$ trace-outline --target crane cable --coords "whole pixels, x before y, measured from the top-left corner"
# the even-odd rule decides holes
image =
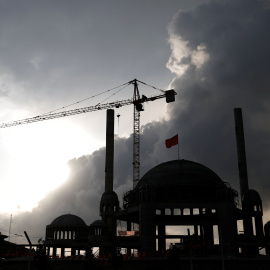
[[[121,91],[129,85],[130,84],[125,84],[125,86],[124,86],[116,92],[111,95],[107,98],[100,102],[96,104],[96,106],[101,104],[105,101],[107,100]]]
[[[109,92],[122,86],[126,86],[130,84],[130,82],[126,83],[125,83],[119,86],[109,89],[97,94],[84,99],[68,105],[62,107],[51,111],[43,114],[39,116],[44,116],[55,112],[69,107],[80,103],[93,98],[103,94]],[[119,92],[121,89],[118,91]],[[103,100],[102,102],[104,102]],[[98,104],[100,104],[99,102]]]
[[[14,235],[10,237],[24,237],[20,234],[18,234],[16,233],[10,232],[10,233],[10,234]],[[5,230],[0,228],[0,230],[5,232],[9,232],[10,231]]]
[[[150,87],[151,87],[156,90],[161,91],[159,92],[165,93],[166,91],[153,86],[143,82],[139,80],[136,80],[139,82]]]
[[[124,105],[128,105],[134,103],[131,99],[127,100],[123,100],[118,103],[113,102],[111,103],[104,104],[98,103],[97,105],[68,111],[57,112],[55,111],[58,111],[73,105],[84,101],[89,99],[100,95],[113,90],[122,86],[122,88],[115,93],[113,94],[109,97],[102,101],[103,102],[109,98],[122,90],[128,85],[133,84],[137,81],[143,84],[160,91],[163,93],[161,96],[157,96],[152,98],[146,98],[143,102],[147,100],[148,101],[152,101],[158,98],[165,97],[166,93],[166,91],[160,89],[145,83],[136,79],[135,79],[131,81],[123,84],[119,86],[112,88],[82,100],[52,111],[35,117],[24,119],[2,124],[0,124],[0,128],[2,128],[23,124],[46,120],[61,117],[82,113],[99,110],[101,105],[102,109],[114,107],[118,108]]]
[[[11,232],[10,233],[10,234],[14,235],[9,237],[23,237],[23,235],[21,234]],[[29,236],[29,238],[42,238],[39,236]],[[5,232],[9,232],[10,231],[5,230],[1,228],[0,229],[0,230]],[[43,235],[42,237],[44,237]]]
[[[51,111],[43,114],[39,116],[44,116],[58,111],[80,103],[93,98],[101,95],[116,89],[123,86],[123,88],[122,88],[115,93],[110,96],[97,104],[95,105],[98,105],[102,103],[119,92],[132,83],[132,81],[128,82],[118,86],[112,88],[104,91],[95,95],[89,97],[84,99],[70,104],[57,109]],[[148,84],[139,80],[136,80],[139,82],[154,89],[159,91],[163,93],[165,93],[165,91],[154,86]]]

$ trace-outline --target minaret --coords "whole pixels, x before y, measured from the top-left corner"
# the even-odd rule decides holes
[[[106,149],[105,172],[105,191],[101,197],[100,206],[100,215],[103,221],[107,224],[108,228],[108,233],[115,235],[116,233],[116,223],[115,214],[119,209],[119,202],[117,194],[113,190],[113,185],[114,163],[114,110],[110,109],[107,112],[106,136]]]
[[[242,112],[241,108],[235,108],[234,111],[235,126],[236,138],[237,146],[238,162],[239,176],[240,184],[241,202],[243,199],[244,193],[249,189],[248,182],[247,167],[246,160],[245,141],[244,136],[244,132],[242,116]]]
[[[243,214],[243,219],[244,235],[253,235],[252,209],[249,209],[249,200],[244,196],[248,194],[249,189],[247,172],[246,157],[245,147],[244,132],[242,114],[241,108],[235,108],[234,111],[235,127],[237,147],[238,161],[239,176],[240,184],[241,199]],[[251,254],[255,253],[253,248],[244,248],[242,253]]]
[[[105,192],[112,192],[113,190],[113,183],[114,163],[114,110],[110,109],[111,110],[107,110],[107,115],[106,134],[106,151],[105,170]]]
[[[256,235],[256,237],[263,237],[263,223],[262,219],[263,213],[262,202],[259,193],[253,189],[249,189],[247,172],[246,157],[245,147],[244,132],[242,114],[241,108],[235,108],[234,111],[235,125],[237,146],[238,160],[240,187],[242,207],[243,220],[244,234],[248,236]],[[242,253],[246,255],[258,255],[259,251],[258,247],[254,246],[246,246],[242,248]],[[252,223],[254,218],[254,224]]]

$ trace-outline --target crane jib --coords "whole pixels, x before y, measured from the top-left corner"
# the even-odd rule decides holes
[[[175,99],[176,92],[173,90],[166,90],[165,94],[154,96],[152,96],[148,98],[142,94],[142,98],[138,100],[133,100],[131,99],[114,102],[96,105],[72,110],[55,113],[42,115],[15,121],[0,124],[0,128],[5,128],[24,124],[31,123],[48,120],[58,118],[74,115],[101,110],[108,109],[115,107],[115,108],[119,108],[123,106],[134,104],[135,107],[137,105],[135,104],[140,104],[145,102],[152,101],[163,98],[166,98],[166,102],[169,103],[169,102],[173,102]]]
[[[134,85],[134,94],[133,99],[119,101],[103,104],[98,104],[94,106],[87,107],[65,111],[54,113],[49,113],[30,118],[28,118],[11,122],[0,124],[0,128],[4,128],[30,123],[48,120],[58,118],[79,114],[113,108],[120,108],[120,107],[133,104],[134,106],[134,112],[133,135],[133,187],[135,188],[140,178],[140,112],[144,111],[143,102],[154,101],[158,99],[165,98],[167,103],[174,102],[176,93],[173,89],[171,90],[164,91],[151,86],[153,88],[161,91],[163,94],[149,97],[143,95],[140,97],[137,81],[146,85],[148,85],[136,79],[128,83]]]

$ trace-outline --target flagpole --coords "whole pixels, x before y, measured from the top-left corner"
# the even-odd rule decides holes
[[[179,139],[178,142],[178,160],[180,160],[179,157]],[[178,132],[177,135],[178,137]]]
[[[180,160],[179,157],[179,141],[178,144],[178,160]]]

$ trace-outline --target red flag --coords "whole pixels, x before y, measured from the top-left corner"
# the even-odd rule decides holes
[[[165,144],[167,148],[171,148],[173,146],[178,144],[178,134],[176,135],[175,136],[171,138],[166,140],[165,143]]]

